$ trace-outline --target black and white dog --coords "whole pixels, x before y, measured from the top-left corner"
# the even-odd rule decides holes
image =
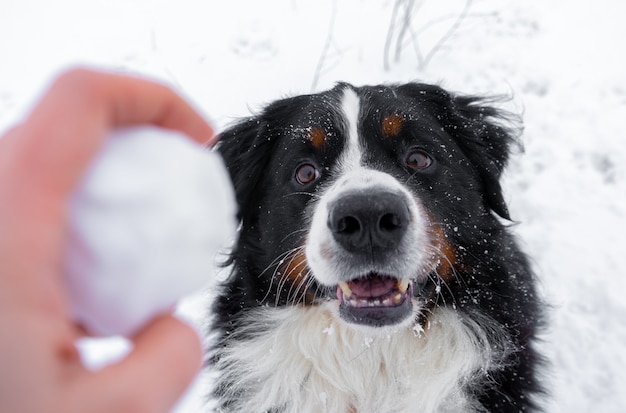
[[[231,255],[232,274],[222,286],[212,310],[213,353],[210,360],[218,376],[214,392],[220,412],[287,413],[529,412],[537,410],[539,356],[533,347],[542,316],[542,308],[529,263],[500,218],[510,219],[499,182],[514,137],[504,115],[481,98],[453,95],[437,86],[422,84],[362,87],[340,84],[330,91],[280,100],[269,105],[261,114],[244,120],[222,133],[219,148],[235,186],[241,222],[239,239]]]

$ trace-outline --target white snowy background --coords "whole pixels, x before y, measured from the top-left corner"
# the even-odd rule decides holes
[[[624,53],[626,3],[620,0],[519,2],[512,0],[403,0],[323,0],[227,1],[195,0],[4,0],[0,6],[0,132],[21,118],[55,73],[69,65],[84,64],[144,74],[167,82],[195,103],[220,128],[276,98],[330,88],[336,81],[348,81],[356,85],[417,80],[435,82],[458,92],[512,95],[508,108],[524,115],[524,153],[517,154],[505,178],[506,195],[522,244],[532,257],[549,307],[549,327],[542,347],[552,364],[544,379],[553,396],[546,402],[548,412],[579,413],[626,412],[626,133],[626,57]],[[175,410],[179,413],[202,412],[203,383],[199,382]],[[187,301],[181,310],[189,318],[202,322],[202,297]],[[123,344],[112,342],[93,351],[94,360],[118,352]],[[403,33],[405,6],[412,5],[410,24]]]

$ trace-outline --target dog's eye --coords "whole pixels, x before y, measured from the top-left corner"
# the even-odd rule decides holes
[[[308,164],[301,164],[296,170],[295,177],[298,183],[302,185],[306,185],[312,183],[320,177],[320,172],[314,165]]]
[[[422,170],[428,168],[433,162],[431,157],[427,154],[421,150],[413,149],[407,155],[405,159],[406,164],[411,168],[415,170]]]

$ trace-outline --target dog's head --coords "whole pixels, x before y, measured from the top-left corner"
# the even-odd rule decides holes
[[[499,226],[496,215],[509,218],[498,180],[508,158],[512,135],[503,125],[501,113],[478,98],[452,95],[436,85],[416,84],[393,86],[356,87],[341,83],[330,91],[280,100],[270,105],[259,115],[247,119],[223,132],[218,148],[225,160],[235,187],[241,222],[240,240],[231,258],[246,281],[240,282],[248,301],[263,305],[318,305],[323,302],[337,303],[338,317],[351,324],[373,327],[399,326],[414,320],[423,308],[442,294],[441,285],[451,294],[457,271],[461,271],[470,245],[479,245],[490,229]]]

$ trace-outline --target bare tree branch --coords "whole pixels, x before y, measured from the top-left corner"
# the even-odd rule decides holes
[[[324,66],[328,51],[332,43],[334,32],[336,18],[337,12],[337,0],[332,0],[332,4],[331,15],[326,40],[317,64],[312,83],[311,88],[311,93],[316,91],[318,82],[322,72],[323,66]]]
[[[390,69],[389,58],[389,52],[393,36],[396,20],[400,6],[405,0],[396,0],[392,13],[391,19],[388,30],[383,53],[383,58],[384,70],[388,71]]]
[[[399,19],[402,19],[400,28],[396,40],[394,62],[398,62],[405,47],[412,42],[416,56],[419,70],[424,70],[442,47],[458,29],[465,19],[470,15],[469,11],[474,0],[466,0],[463,10],[457,15],[454,14],[441,17],[430,21],[416,30],[412,26],[412,19],[415,13],[422,7],[426,0],[420,0],[416,5],[415,0],[396,0],[394,6],[385,44],[384,51],[384,70],[390,70],[390,50],[397,24]],[[431,27],[438,23],[454,18],[454,22],[430,50],[424,55],[421,48],[419,38],[420,34],[426,31]],[[410,35],[410,40],[405,40],[407,31]],[[399,17],[401,7],[403,7],[402,13],[402,17]]]
[[[415,5],[415,0],[408,0],[405,7],[403,23],[400,30],[396,43],[395,60],[396,64],[400,60],[400,56],[404,47],[403,45],[405,36],[407,31],[411,31],[412,18],[413,12]],[[423,0],[417,4],[416,12],[420,9],[423,3]]]
[[[466,0],[464,8],[455,21],[448,30],[431,49],[419,65],[419,69],[422,70],[426,68],[430,61],[443,45],[458,29],[467,16],[472,4],[473,0]]]

